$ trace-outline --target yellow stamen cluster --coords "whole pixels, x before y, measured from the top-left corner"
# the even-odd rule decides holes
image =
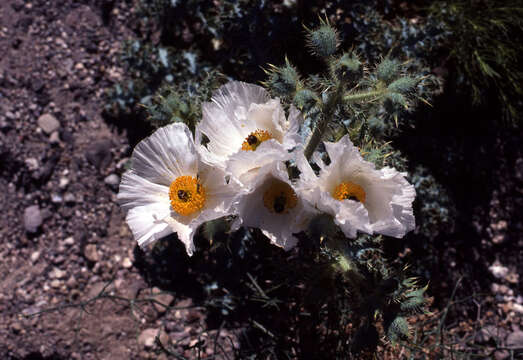
[[[264,130],[257,129],[257,130],[248,135],[245,140],[242,144],[242,150],[247,151],[255,151],[258,146],[263,142],[272,138],[272,136],[268,131]]]
[[[206,200],[206,194],[203,186],[198,179],[191,176],[180,176],[171,183],[169,189],[169,196],[172,209],[179,214],[185,216],[191,215],[191,214],[202,209]]]
[[[277,180],[264,192],[263,199],[264,205],[270,212],[279,213],[277,214],[287,213],[290,209],[294,208],[297,204],[298,199],[296,194],[290,185],[282,181]]]
[[[332,194],[333,198],[341,201],[346,199],[358,201],[365,204],[366,195],[365,191],[360,185],[350,182],[343,182],[337,185]]]

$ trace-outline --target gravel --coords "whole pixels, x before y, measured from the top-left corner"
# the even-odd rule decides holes
[[[26,208],[24,212],[24,227],[26,232],[31,233],[37,233],[43,221],[40,209],[38,205],[33,205]]]

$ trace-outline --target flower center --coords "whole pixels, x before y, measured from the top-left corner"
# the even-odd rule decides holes
[[[264,205],[270,212],[274,212],[278,214],[286,213],[297,205],[297,196],[296,194],[289,184],[281,181],[276,181],[264,192],[263,199]]]
[[[257,130],[248,135],[245,140],[242,144],[242,150],[247,151],[253,151],[263,142],[272,138],[272,136],[268,131],[264,130],[257,129]]]
[[[360,185],[350,182],[342,182],[335,188],[332,194],[333,198],[341,201],[347,199],[357,201],[365,204],[366,195],[365,191]]]
[[[205,190],[198,179],[190,176],[180,176],[171,183],[169,189],[169,196],[171,205],[174,211],[181,215],[186,216],[202,209],[206,200],[206,195]]]

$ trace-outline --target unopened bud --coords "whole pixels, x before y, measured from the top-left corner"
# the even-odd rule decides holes
[[[320,27],[315,30],[308,30],[308,39],[307,44],[313,54],[322,57],[329,57],[335,53],[339,44],[339,38],[337,33],[335,29],[330,26],[327,22],[322,21]]]

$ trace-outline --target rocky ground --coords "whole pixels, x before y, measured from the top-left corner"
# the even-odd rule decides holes
[[[128,1],[15,0],[0,2],[0,94],[0,206],[4,215],[0,219],[0,276],[0,359],[129,359],[168,358],[167,353],[158,354],[155,349],[176,345],[177,352],[189,358],[197,357],[192,347],[199,341],[222,344],[220,353],[229,353],[238,343],[233,331],[217,328],[206,331],[206,314],[195,306],[191,298],[165,292],[145,278],[143,268],[137,266],[137,250],[122,213],[115,201],[118,184],[131,150],[127,136],[102,118],[104,89],[119,81],[122,71],[117,54],[122,41],[133,36],[126,23],[133,4]],[[503,258],[491,264],[490,272],[498,281],[493,282],[490,307],[475,341],[481,344],[501,343],[496,359],[509,359],[509,349],[523,345],[523,335],[518,325],[523,309],[517,268],[503,265]],[[501,241],[507,220],[497,219],[490,228],[490,241]],[[208,345],[207,355],[217,353],[215,345]],[[455,329],[465,329],[467,324],[456,324]],[[63,304],[83,305],[69,308]],[[156,335],[162,345],[154,343]]]
[[[0,359],[127,359],[157,357],[152,350],[156,334],[166,347],[174,339],[184,345],[194,345],[204,325],[204,315],[187,299],[179,298],[148,285],[133,264],[135,244],[115,199],[121,174],[131,150],[126,136],[106,124],[102,116],[104,90],[120,79],[117,51],[122,41],[131,36],[125,15],[132,11],[129,2],[118,1],[113,8],[102,7],[104,1],[43,0],[27,1],[0,1],[0,95],[0,207],[5,215],[0,218],[0,236],[3,245],[0,252]],[[96,297],[103,291],[102,297],[90,302],[85,309],[69,308],[31,317],[24,317],[67,303],[79,303]],[[151,298],[158,302],[145,301],[132,308],[127,300],[116,301],[113,296],[129,299]],[[228,337],[228,332],[215,330],[202,336]],[[163,305],[174,307],[168,313]]]

